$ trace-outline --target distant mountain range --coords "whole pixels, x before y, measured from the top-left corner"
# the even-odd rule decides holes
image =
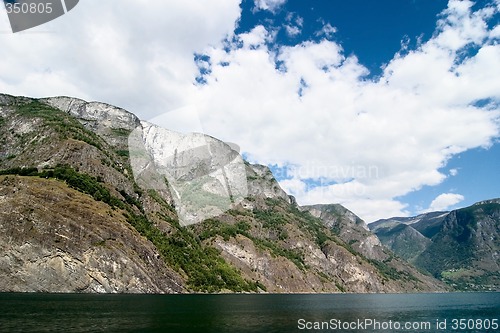
[[[479,202],[469,207],[447,212],[434,212],[408,218],[395,218],[380,220],[369,225],[370,229],[377,235],[383,244],[400,256],[416,266],[460,290],[499,290],[500,280],[500,198]]]
[[[375,233],[356,215],[340,205],[299,206],[292,197],[283,191],[267,166],[248,164],[229,144],[202,134],[180,134],[142,121],[130,112],[107,104],[66,97],[35,99],[0,94],[0,250],[0,291],[37,292],[119,292],[142,293],[239,292],[426,292],[453,290],[444,281],[458,288],[498,289],[498,201],[485,202],[464,211],[430,214],[412,219],[392,219],[369,225]]]

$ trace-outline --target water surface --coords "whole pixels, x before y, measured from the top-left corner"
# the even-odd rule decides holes
[[[500,321],[500,293],[403,294],[389,294],[251,295],[121,295],[49,294],[23,294],[7,293],[0,295],[0,332],[198,332],[209,333],[260,332],[264,333],[287,332],[500,332],[500,328],[478,328],[478,324],[493,324],[492,320]],[[340,324],[364,323],[367,319],[380,326],[357,326],[350,329],[341,329]],[[419,329],[394,328],[395,323],[421,325]],[[454,319],[463,319],[469,327],[453,329]],[[321,329],[314,329],[314,325],[323,325]],[[424,323],[430,323],[430,328],[425,327]],[[392,328],[387,327],[391,321]]]

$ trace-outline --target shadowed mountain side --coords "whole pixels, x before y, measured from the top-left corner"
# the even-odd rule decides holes
[[[500,242],[500,199],[493,199],[477,203],[469,207],[452,211],[448,213],[444,212],[429,213],[413,218],[394,218],[375,222],[369,226],[385,245],[402,257],[407,259],[418,267],[431,273],[436,277],[461,290],[500,290],[499,264]]]

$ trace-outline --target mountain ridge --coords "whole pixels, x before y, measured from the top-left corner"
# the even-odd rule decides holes
[[[130,112],[106,104],[63,97],[36,99],[0,95],[0,181],[1,201],[7,203],[0,213],[0,245],[10,256],[8,261],[0,261],[0,291],[89,292],[371,292],[448,291],[444,284],[420,272],[388,251],[355,215],[334,205],[338,216],[332,219],[332,209],[298,207],[295,200],[282,190],[268,167],[248,164],[226,143],[205,135],[162,135],[171,141],[148,142],[141,131],[147,126]],[[139,274],[114,263],[134,262]],[[71,198],[65,206],[58,205],[51,197]],[[161,156],[155,153],[155,143],[170,151]],[[85,216],[94,216],[87,228],[79,229]],[[59,220],[61,229],[71,230],[62,234],[53,228],[54,219]],[[38,197],[27,189],[51,188]],[[109,227],[107,232],[91,226],[93,221]],[[61,283],[60,276],[73,276],[73,283]],[[18,194],[28,205],[15,206]],[[346,237],[348,229],[356,230],[354,239]],[[93,266],[74,264],[91,260],[96,261]],[[131,137],[138,145],[130,149]],[[136,166],[141,170],[141,177],[137,177]],[[86,205],[75,205],[84,200]],[[34,269],[31,262],[39,263]]]
[[[392,218],[377,221],[369,226],[386,246],[421,269],[429,272],[434,276],[461,290],[500,290],[500,282],[498,272],[500,268],[499,262],[500,254],[500,199],[496,198],[481,201],[466,207],[447,212],[434,212],[408,218]]]

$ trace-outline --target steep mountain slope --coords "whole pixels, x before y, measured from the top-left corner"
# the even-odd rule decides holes
[[[500,200],[496,199],[477,203],[469,207],[453,211],[448,214],[440,230],[432,239],[432,244],[415,260],[415,264],[426,269],[437,277],[440,277],[462,289],[487,289],[500,290]]]
[[[304,206],[301,209],[322,220],[327,227],[335,234],[339,236],[344,241],[350,244],[353,249],[361,253],[370,259],[385,260],[388,256],[385,252],[379,239],[369,229],[365,222],[353,213],[342,206],[337,204],[332,204],[328,205],[316,205]]]
[[[431,240],[423,235],[411,226],[402,223],[394,222],[385,224],[374,229],[373,230],[379,238],[383,244],[400,256],[404,259],[411,262],[423,252],[431,244]]]
[[[156,249],[128,224],[124,216],[104,203],[98,201],[71,188],[59,181],[34,177],[0,176],[0,200],[1,204],[0,217],[0,247],[2,255],[0,259],[0,290],[8,291],[67,292],[113,292],[146,293],[180,292],[184,291],[181,278],[171,269],[167,267]]]
[[[312,210],[313,215],[297,206],[292,198],[283,192],[267,167],[244,163],[239,155],[223,142],[201,134],[183,135],[160,129],[143,122],[125,110],[101,103],[89,103],[66,96],[39,100],[0,95],[0,196],[0,246],[5,254],[0,261],[1,291],[141,292],[229,291],[308,292],[391,292],[444,290],[444,286],[391,256],[363,226],[347,224],[336,230]],[[343,211],[344,216],[356,217]]]
[[[353,213],[341,205],[334,204],[328,205],[314,205],[301,207],[301,210],[308,211],[314,216],[320,219],[330,230],[334,234],[349,244],[353,250],[360,253],[373,263],[380,268],[380,263],[386,264],[388,269],[395,269],[401,272],[405,271],[409,272],[413,275],[425,279],[418,271],[404,260],[394,256],[394,253],[384,246],[379,239],[377,235],[373,234],[366,223]]]
[[[433,212],[423,214],[413,217],[396,217],[388,219],[384,219],[374,222],[369,225],[370,230],[376,234],[382,243],[401,257],[412,263],[431,243],[430,238],[438,232],[444,219],[448,212]]]
[[[439,212],[432,212],[421,214],[417,216],[413,217],[394,217],[392,218],[379,220],[370,224],[369,226],[370,230],[375,231],[381,228],[388,229],[392,226],[396,226],[402,224],[410,226],[417,231],[422,235],[427,238],[432,238],[440,229],[443,222],[445,218],[449,212],[437,211]]]
[[[431,273],[435,276],[457,288],[465,290],[500,290],[499,276],[500,222],[500,199],[494,199],[477,203],[469,207],[449,212],[438,212],[421,215],[414,218],[395,218],[378,221],[370,225],[371,230],[378,236],[383,243],[397,254],[413,263],[418,267]]]

